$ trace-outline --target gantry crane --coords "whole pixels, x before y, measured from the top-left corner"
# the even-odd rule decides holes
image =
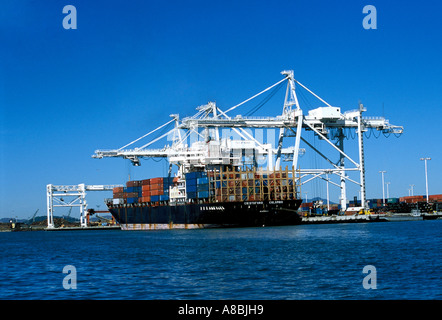
[[[38,213],[39,209],[37,209],[33,215],[28,221],[31,221],[32,219],[32,223],[35,222],[35,218],[37,213]]]
[[[340,202],[342,211],[346,209],[346,180],[357,184],[360,188],[362,206],[366,207],[365,175],[363,133],[369,129],[388,134],[401,135],[404,127],[392,125],[384,117],[361,117],[366,110],[361,103],[358,109],[342,113],[340,108],[331,105],[294,78],[293,70],[280,72],[285,77],[262,91],[225,111],[221,110],[214,102],[198,107],[195,115],[181,119],[178,114],[171,114],[172,119],[159,127],[118,149],[110,150],[96,150],[92,158],[121,157],[131,160],[134,165],[140,165],[140,158],[157,157],[167,158],[171,169],[173,164],[177,165],[180,175],[194,168],[214,165],[229,165],[233,166],[266,164],[269,170],[279,169],[282,161],[291,161],[294,168],[298,168],[298,158],[306,151],[300,147],[301,141],[329,163],[330,167],[326,168],[298,169],[299,178],[304,179],[301,184],[320,178],[341,188]],[[270,96],[286,81],[287,83],[282,115],[272,117],[264,117],[230,116],[227,114],[270,90]],[[302,130],[311,131],[339,154],[339,160],[334,162],[302,136]],[[325,105],[304,113],[299,103],[296,92],[296,85],[300,86]],[[359,160],[352,159],[344,150],[345,132],[349,130],[354,130],[358,137]],[[251,134],[250,129],[279,129],[278,139],[274,146]],[[128,149],[128,147],[173,123],[172,129],[139,147]],[[148,149],[153,143],[165,138],[172,144],[160,149]],[[286,137],[295,137],[294,145],[283,148],[283,142]],[[352,171],[359,171],[359,181],[352,180],[346,173]],[[329,180],[328,174],[339,175],[340,185]],[[351,162],[353,166],[345,167],[345,159]],[[231,139],[232,132],[241,139]]]
[[[87,227],[87,210],[86,191],[112,191],[116,187],[122,187],[122,185],[87,185],[83,184],[75,185],[56,185],[48,184],[46,188],[47,194],[47,228],[51,229],[55,228],[53,214],[56,207],[70,207],[69,216],[71,211],[72,207],[79,207],[80,211],[80,227]]]

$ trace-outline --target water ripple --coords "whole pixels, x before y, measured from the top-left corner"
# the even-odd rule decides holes
[[[93,231],[69,232],[41,232],[1,233],[0,299],[270,299],[442,299],[441,221],[414,221],[408,222],[366,224],[354,224],[207,230],[178,230],[155,232]],[[76,267],[77,288],[68,290],[63,287],[63,269],[67,264]],[[361,273],[365,265],[376,266],[377,289],[363,289],[363,279],[368,275]]]

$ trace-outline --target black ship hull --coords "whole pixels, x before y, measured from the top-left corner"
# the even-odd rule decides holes
[[[197,203],[191,203],[179,205],[168,205],[150,206],[141,204],[135,205],[108,205],[110,211],[123,230],[144,230],[177,229],[211,228],[236,227],[274,226],[291,225],[296,225],[301,223],[301,218],[297,212],[302,200],[298,199],[292,200],[259,201],[241,202]]]

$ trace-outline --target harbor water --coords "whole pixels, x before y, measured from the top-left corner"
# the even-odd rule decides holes
[[[41,231],[29,232],[0,232],[1,250],[0,279],[0,300],[17,299],[108,299],[177,300],[219,299],[276,300],[337,299],[341,300],[366,299],[442,299],[442,220],[323,225],[305,225],[261,228],[145,231],[97,230],[52,232]]]

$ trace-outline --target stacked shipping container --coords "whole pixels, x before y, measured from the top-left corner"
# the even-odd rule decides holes
[[[307,213],[310,212],[310,211],[313,207],[313,203],[311,202],[304,202],[300,204],[300,209],[303,213]]]
[[[416,203],[424,201],[426,201],[426,197],[424,196],[406,196],[408,197],[403,197],[399,198],[400,203],[401,202],[410,203]]]
[[[190,172],[185,174],[186,186],[186,190],[187,198],[189,199],[208,198],[209,194],[209,183],[206,172],[197,171],[195,172]]]
[[[173,178],[170,178],[167,177],[163,178],[154,178],[150,179],[150,201],[153,202],[164,201],[168,201],[169,199],[169,187],[173,185]]]
[[[169,201],[169,188],[173,183],[173,178],[166,177],[164,178],[155,178],[143,180],[135,181],[128,181],[125,188],[123,187],[117,187],[113,189],[113,204],[129,204],[145,202]]]
[[[418,196],[408,196],[399,198],[400,203],[401,202],[410,203],[415,203],[422,202],[426,201],[426,195],[422,195]],[[439,195],[429,195],[429,201],[432,202],[442,202],[442,194],[437,194]]]
[[[273,172],[275,171],[268,172],[266,171],[258,172],[254,170],[209,172],[208,174],[209,196],[215,202],[244,201],[280,200],[297,199],[296,191],[297,192],[294,181],[294,172],[290,171],[286,168],[286,171]]]
[[[297,198],[297,190],[294,181],[295,171],[289,171],[286,167],[285,171],[258,172],[254,170],[236,171],[209,171],[211,172],[198,171],[190,172],[185,174],[185,187],[187,199],[194,202],[198,200],[205,202],[255,201],[272,200],[289,200]],[[167,178],[151,178],[151,179],[136,181],[128,181],[125,188],[114,188],[114,204],[126,204],[166,201],[170,200],[169,193],[169,187],[173,185],[179,179]]]
[[[142,195],[140,200],[139,198],[139,202],[148,202],[152,201],[150,199],[151,194],[150,193],[150,179],[146,179],[141,181]]]
[[[437,194],[439,195],[429,195],[429,200],[435,202],[442,202],[442,194]]]

